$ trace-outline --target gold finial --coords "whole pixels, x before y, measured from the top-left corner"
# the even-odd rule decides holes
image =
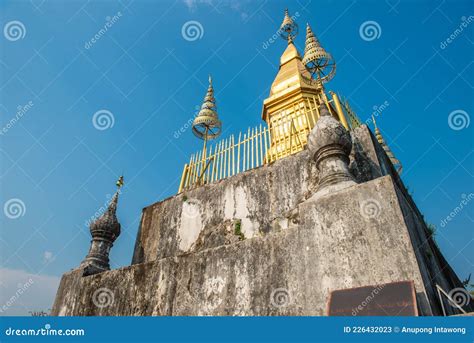
[[[306,34],[306,42],[304,55],[302,62],[311,74],[313,78],[318,80],[322,83],[330,80],[334,77],[336,69],[336,65],[335,61],[329,53],[324,50],[319,41],[311,29],[309,23],[307,23]]]
[[[218,117],[217,110],[216,101],[214,97],[214,91],[212,83],[212,78],[209,74],[209,86],[207,92],[205,96],[200,110],[198,114],[195,118],[192,125],[192,130],[195,135],[199,138],[204,140],[211,139],[215,138],[220,135],[221,129],[221,123]]]
[[[282,23],[278,32],[281,38],[288,41],[288,44],[290,44],[296,36],[298,33],[298,26],[290,16],[289,17],[288,9],[285,9],[283,22]]]
[[[374,129],[377,130],[378,130],[376,122],[375,117],[376,116],[372,115],[372,120],[374,125]]]
[[[116,182],[116,185],[118,189],[121,189],[123,187],[124,183],[124,178],[122,174]]]
[[[375,118],[375,117],[372,113],[372,119],[374,126],[374,131],[376,135],[376,137],[380,144],[385,145],[385,143],[378,127]]]
[[[388,147],[385,142],[377,125],[375,118],[375,117],[372,113],[372,120],[374,125],[374,129],[377,140],[384,148],[384,150],[386,146],[388,149]]]

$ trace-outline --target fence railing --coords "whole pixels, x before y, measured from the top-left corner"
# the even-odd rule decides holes
[[[237,138],[233,135],[214,144],[203,150],[191,155],[189,162],[184,167],[178,192],[220,180],[263,165],[303,150],[307,142],[307,137],[319,117],[318,102],[326,102],[332,114],[339,117],[343,115],[350,118],[351,126],[360,124],[357,117],[347,105],[340,106],[345,113],[340,113],[337,108],[339,103],[334,104],[334,95],[332,99],[310,98],[301,100],[298,104],[293,104],[282,110],[280,114],[275,116],[271,119],[269,127],[261,125],[248,129],[246,133],[239,133]]]
[[[350,106],[347,100],[343,99],[341,99],[342,109],[344,113],[344,114],[349,120],[349,125],[351,129],[353,129],[358,127],[363,124],[362,123],[359,118]]]
[[[288,154],[295,153],[304,149],[303,141],[300,136],[302,133],[297,130],[294,120],[290,118],[287,124],[283,123],[277,128],[272,129],[261,125],[253,128],[249,128],[246,133],[239,133],[237,138],[233,135],[214,144],[207,149],[191,155],[189,162],[184,167],[180,185],[179,192],[186,189],[220,180],[274,161],[281,157],[281,148],[283,145]],[[272,146],[272,137],[278,136],[278,140],[273,140]]]

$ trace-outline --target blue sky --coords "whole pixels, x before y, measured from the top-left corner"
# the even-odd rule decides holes
[[[437,242],[461,279],[473,271],[473,238],[474,204],[469,203],[445,225],[440,224],[473,191],[474,144],[473,125],[469,123],[473,112],[473,32],[472,4],[467,1],[226,1],[38,1],[0,2],[0,22],[3,34],[0,38],[0,123],[1,183],[0,202],[3,209],[11,199],[20,199],[21,212],[18,216],[1,212],[0,260],[2,275],[0,306],[23,283],[31,277],[38,281],[32,285],[43,301],[21,299],[9,308],[10,315],[45,309],[53,298],[59,275],[79,264],[88,251],[90,236],[85,222],[103,205],[114,191],[116,178],[124,172],[126,185],[119,203],[118,215],[123,230],[111,253],[112,266],[116,268],[130,263],[142,208],[176,193],[183,165],[202,145],[186,127],[206,93],[208,73],[213,75],[219,114],[223,122],[223,138],[261,123],[262,103],[277,72],[279,57],[287,45],[282,39],[272,39],[280,24],[285,6],[296,16],[301,31],[295,42],[301,53],[304,49],[304,27],[309,22],[323,45],[337,60],[337,74],[326,88],[344,95],[364,122],[377,107],[386,105],[377,121],[386,140],[404,167],[403,178],[428,221],[438,227]],[[99,111],[113,118],[113,126],[100,131],[93,125],[93,115]],[[183,27],[189,21],[199,22],[197,37],[183,35]],[[376,36],[364,36],[359,28],[368,21],[376,22]],[[108,21],[107,32],[91,42]],[[185,133],[175,135],[182,127]]]

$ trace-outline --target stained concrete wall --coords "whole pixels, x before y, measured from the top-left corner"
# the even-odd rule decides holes
[[[158,259],[195,251],[232,242],[233,227],[239,220],[242,233],[249,239],[272,231],[274,219],[283,216],[294,208],[310,194],[317,184],[318,178],[317,170],[309,157],[307,150],[265,166],[241,173],[235,176],[182,193],[152,205],[144,209],[135,247],[132,264],[148,262]],[[359,183],[371,180],[382,175],[370,132],[365,125],[352,132],[354,147],[351,157],[351,171]],[[209,236],[217,230],[220,234]],[[231,231],[231,235],[225,234]]]
[[[206,249],[199,252],[166,258],[88,277],[82,277],[76,271],[63,278],[53,311],[56,315],[324,315],[330,290],[404,280],[414,280],[422,313],[431,314],[424,293],[424,287],[391,177],[387,176],[328,195],[315,201],[309,199],[301,203],[288,227],[235,243]],[[94,291],[106,287],[114,299],[110,306],[101,308],[94,304]],[[368,200],[377,203],[376,216],[368,216],[362,207]],[[277,306],[273,297],[280,288],[289,301],[285,306]]]
[[[354,142],[350,168],[360,184],[316,199],[312,197],[318,178],[317,172],[306,151],[254,170],[174,196],[144,209],[131,266],[83,278],[80,271],[74,271],[63,276],[53,308],[54,315],[324,315],[330,290],[407,280],[414,280],[420,313],[424,315],[439,314],[433,282],[442,282],[448,290],[455,287],[457,280],[443,265],[442,256],[430,245],[435,258],[427,259],[422,241],[430,241],[422,217],[382,149],[368,129],[364,126],[352,132]],[[237,226],[241,229],[244,239],[235,233]],[[277,299],[287,299],[284,306],[280,306]],[[432,271],[440,272],[432,281]]]

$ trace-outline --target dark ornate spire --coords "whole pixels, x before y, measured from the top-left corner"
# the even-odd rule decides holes
[[[95,233],[102,233],[110,237],[110,239],[115,240],[120,234],[120,224],[116,216],[116,212],[119,194],[121,190],[117,190],[110,201],[107,210],[96,220],[90,225],[90,230],[93,237]]]
[[[92,238],[90,249],[88,254],[85,259],[81,264],[81,268],[84,268],[83,276],[93,275],[110,269],[109,260],[109,254],[114,242],[120,234],[121,230],[121,226],[116,216],[117,205],[121,187],[123,186],[123,176],[121,176],[117,182],[118,189],[110,201],[107,208],[103,214],[89,225]]]
[[[343,125],[330,114],[325,104],[320,104],[320,117],[308,136],[308,147],[319,171],[319,180],[317,192],[325,191],[325,193],[343,188],[355,184],[354,178],[349,171],[349,157],[352,147],[352,141],[350,133],[345,129]]]

